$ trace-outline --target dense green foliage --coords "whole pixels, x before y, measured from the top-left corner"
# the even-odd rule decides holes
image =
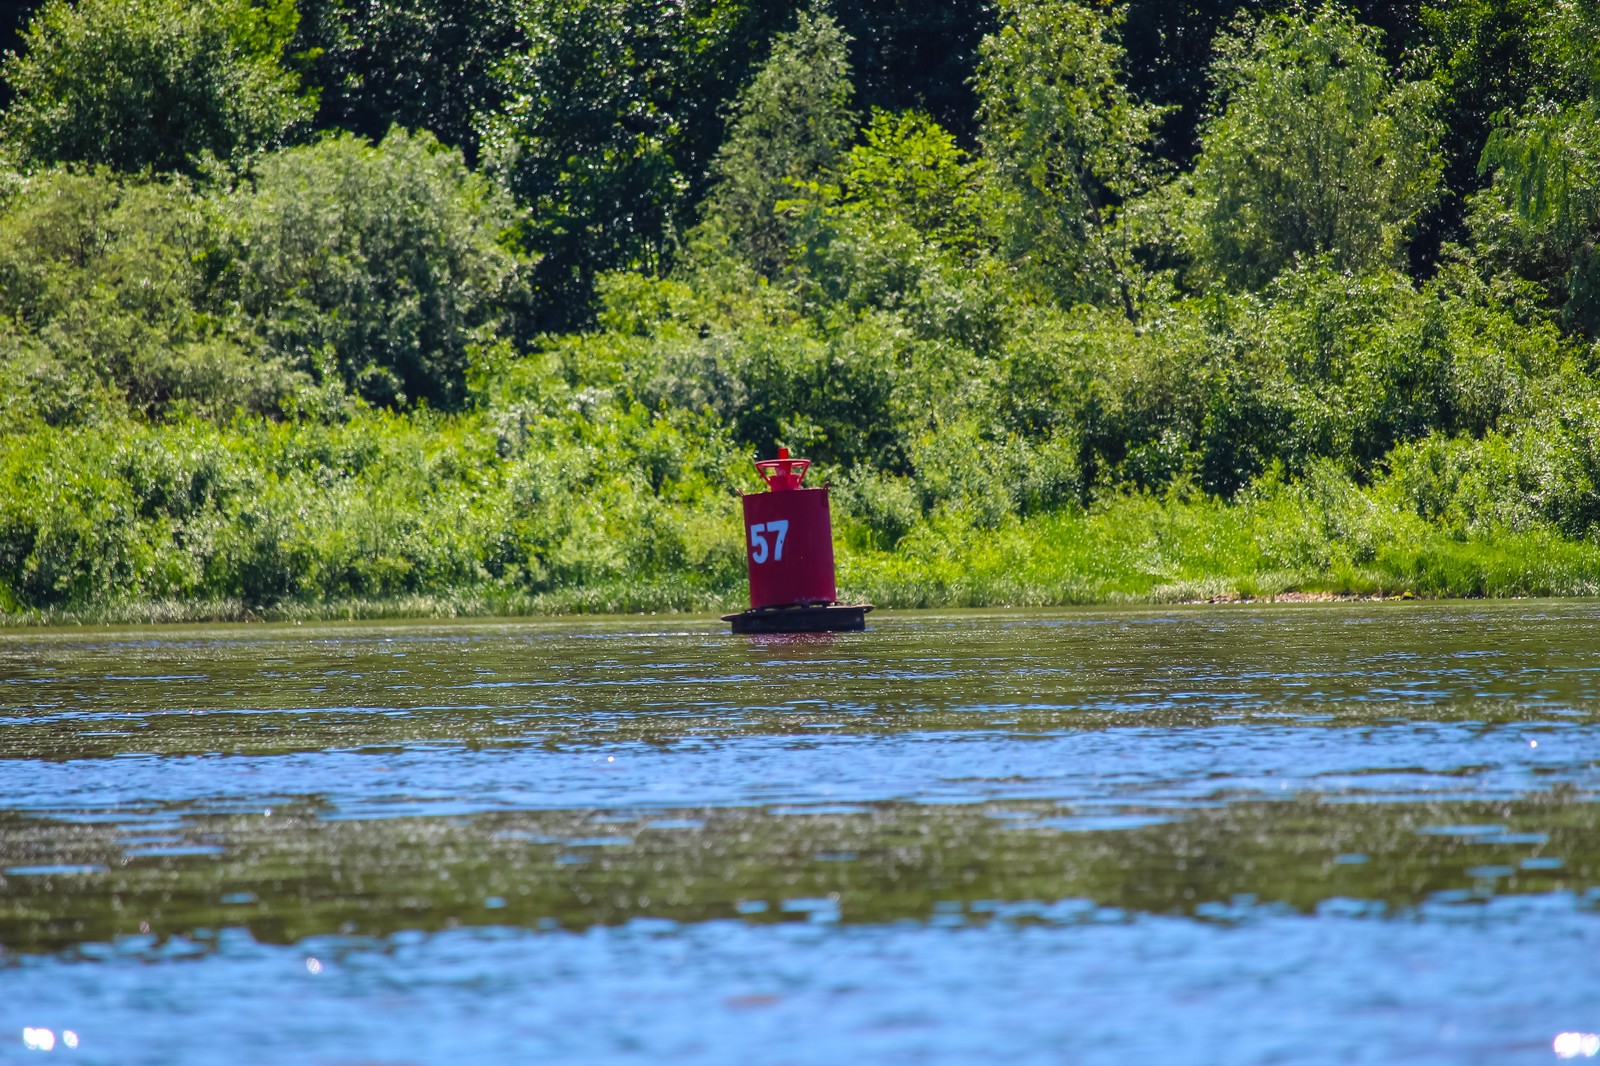
[[[196,186],[179,178],[146,179],[97,170],[46,170],[17,180],[0,198],[0,305],[5,315],[0,354],[10,385],[0,397],[0,423],[19,427],[32,417],[51,425],[94,423],[121,415],[163,416],[186,411],[219,417],[344,408],[346,389],[362,399],[399,406],[419,400],[444,409],[460,406],[471,352],[494,345],[527,300],[520,258],[500,242],[517,217],[506,196],[426,135],[396,131],[375,147],[347,135],[267,155],[235,183]],[[315,401],[299,395],[315,383],[332,385]]]
[[[507,195],[466,168],[458,154],[441,149],[429,134],[410,135],[397,128],[375,147],[346,134],[263,158],[222,209],[221,296],[241,308],[257,325],[268,348],[306,366],[337,365],[347,388],[370,402],[400,406],[419,400],[448,410],[461,404],[471,350],[493,343],[526,300],[522,263],[499,243],[517,218]]]
[[[1120,80],[1122,51],[1115,38],[1119,18],[1075,3],[1001,2],[1002,28],[985,41],[978,79],[982,146],[993,171],[1002,245],[1023,278],[1033,280],[1044,295],[1066,302],[1104,303],[1114,290],[1119,292],[1131,317],[1135,310],[1110,235],[1117,207],[1152,184],[1146,151],[1160,110],[1134,101]]]
[[[1361,271],[1396,263],[1408,227],[1439,193],[1438,129],[1433,117],[1437,88],[1429,82],[1395,83],[1377,49],[1376,33],[1335,9],[1325,9],[1310,20],[1264,21],[1246,35],[1220,37],[1214,69],[1217,108],[1201,130],[1202,147],[1193,172],[1196,259],[1209,273],[1237,286],[1260,287],[1296,258],[1324,255],[1337,267]]]
[[[279,62],[299,19],[291,0],[83,0],[48,0],[25,34],[25,50],[7,61],[3,73],[15,96],[4,116],[4,136],[23,163],[80,162],[133,170],[148,166],[161,170],[191,169],[204,154],[229,159],[278,144],[309,114],[309,105]]]
[[[506,96],[495,70],[522,41],[513,0],[412,0],[381,2],[366,0],[298,0],[299,22],[289,48],[290,62],[318,97],[317,128],[346,130],[371,140],[379,140],[394,126],[427,131],[475,160],[477,147],[476,117],[497,112]]]
[[[333,0],[45,0],[4,70],[10,96],[0,131],[0,603],[21,617],[162,610],[231,614],[401,602],[444,609],[700,607],[737,601],[744,576],[733,494],[755,484],[748,460],[783,443],[813,459],[833,488],[845,587],[887,603],[1045,602],[1283,592],[1588,593],[1600,590],[1600,79],[1593,55],[1600,6],[1536,0],[1278,8],[1005,0],[966,20],[951,5],[755,6],[735,0],[505,0],[477,5]]]
[[[0,362],[7,386],[0,396],[0,424],[7,433],[26,430],[33,421],[52,426],[103,424],[185,410],[225,418],[236,409],[258,414],[276,411],[278,400],[297,380],[287,359],[254,345],[248,323],[207,298],[209,230],[205,200],[181,177],[150,181],[123,179],[107,171],[48,170],[13,182],[0,202],[0,330]]]
[[[726,139],[713,164],[714,183],[707,205],[707,239],[729,243],[734,254],[765,276],[781,268],[788,255],[788,228],[778,208],[799,183],[816,178],[834,161],[857,124],[849,107],[852,94],[845,37],[830,17],[802,15],[798,28],[779,37],[769,58],[734,102]]]

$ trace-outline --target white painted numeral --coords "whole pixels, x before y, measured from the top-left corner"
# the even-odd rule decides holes
[[[770,556],[773,561],[781,561],[790,524],[788,520],[776,520],[769,523],[753,524],[750,528],[750,539],[751,559],[757,565],[765,563]],[[775,537],[774,543],[769,546],[767,538],[769,532]]]

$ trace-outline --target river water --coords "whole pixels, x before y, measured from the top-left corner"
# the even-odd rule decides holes
[[[0,1061],[130,1064],[419,1063],[1549,1063],[1600,1055],[1600,624],[1592,602],[874,614],[864,634],[734,638],[712,621],[637,619],[0,632]]]

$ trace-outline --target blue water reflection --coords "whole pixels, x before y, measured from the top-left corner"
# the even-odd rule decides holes
[[[130,942],[96,952],[93,963],[25,962],[0,1007],[0,1032],[26,1025],[74,1027],[82,1043],[72,1061],[140,1066],[176,1062],[775,1062],[1062,1063],[1547,1063],[1565,1049],[1584,1055],[1583,1036],[1552,1048],[1555,1037],[1595,1023],[1596,922],[1566,897],[1499,901],[1466,915],[1438,906],[1423,919],[1396,923],[1330,914],[1306,917],[1261,913],[1227,925],[1098,911],[1089,904],[1053,908],[1052,920],[943,928],[935,922],[856,927],[820,922],[755,926],[729,921],[681,926],[647,922],[570,934],[487,928],[369,943],[326,936],[286,949],[226,936],[215,953],[186,962],[167,952],[152,972],[148,946]]]

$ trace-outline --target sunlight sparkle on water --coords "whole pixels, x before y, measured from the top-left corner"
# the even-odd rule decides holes
[[[36,1027],[25,1027],[22,1031],[22,1040],[25,1048],[32,1051],[50,1052],[56,1049],[57,1039],[55,1034],[50,1028]],[[77,1033],[72,1030],[63,1030],[60,1037],[60,1045],[69,1050],[78,1048],[79,1040]]]
[[[1553,1049],[1558,1058],[1565,1059],[1573,1059],[1579,1057],[1591,1058],[1600,1052],[1600,1034],[1572,1032],[1563,1032],[1554,1038]]]

